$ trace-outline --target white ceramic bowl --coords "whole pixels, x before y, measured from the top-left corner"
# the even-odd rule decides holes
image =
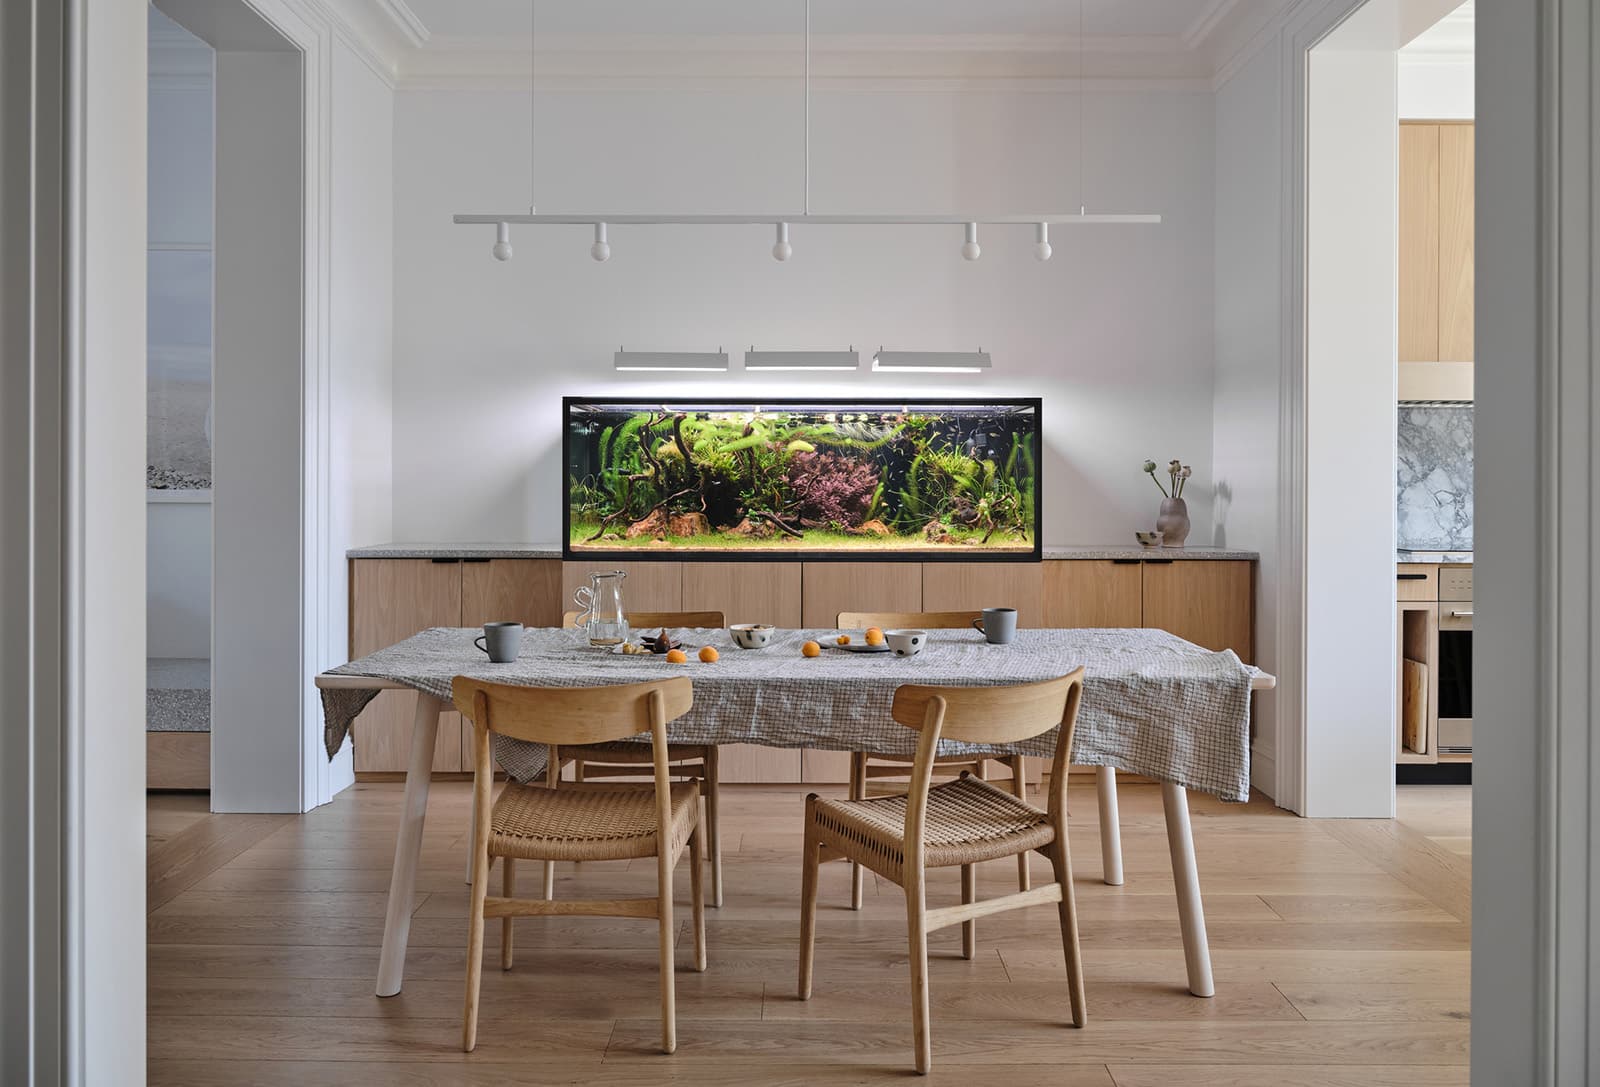
[[[918,629],[894,629],[885,632],[885,640],[896,656],[914,656],[923,649],[927,640],[927,631]]]
[[[743,649],[756,649],[765,648],[771,640],[775,627],[765,624],[733,624],[728,627],[731,638],[737,646]]]

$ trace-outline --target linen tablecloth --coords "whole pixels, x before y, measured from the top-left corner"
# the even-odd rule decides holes
[[[472,644],[478,628],[433,628],[330,671],[334,675],[373,677],[400,683],[448,700],[454,675],[532,686],[581,687],[687,676],[694,682],[694,707],[669,727],[672,740],[688,743],[740,743],[909,755],[914,753],[917,735],[889,717],[893,693],[898,685],[986,686],[1048,680],[1084,664],[1087,673],[1071,758],[1074,764],[1116,767],[1232,800],[1248,800],[1250,688],[1254,671],[1230,651],[1210,652],[1164,631],[1140,629],[1019,630],[1011,645],[991,645],[975,630],[933,630],[922,654],[907,658],[825,649],[820,658],[803,658],[799,646],[808,638],[830,646],[838,630],[778,631],[765,650],[739,651],[723,630],[679,630],[677,634],[690,650],[691,664],[673,666],[662,657],[623,655],[588,647],[578,631],[529,628],[516,663],[492,664]],[[323,690],[325,742],[331,758],[376,690]],[[545,766],[544,747],[495,736],[495,755],[504,770],[518,780],[537,780]],[[1054,755],[1055,731],[1018,744],[988,746],[944,743],[940,753]],[[715,645],[722,659],[709,665],[693,659],[695,646]]]

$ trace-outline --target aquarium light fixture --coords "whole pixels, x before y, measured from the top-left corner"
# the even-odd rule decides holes
[[[628,352],[619,348],[614,357],[614,370],[620,371],[663,372],[726,372],[730,369],[728,353],[720,349],[716,352]]]
[[[992,368],[991,355],[981,349],[976,352],[958,352],[886,351],[881,348],[873,357],[872,370],[876,372],[925,373],[979,373]]]
[[[859,353],[852,347],[845,351],[757,351],[752,346],[744,355],[744,370],[749,371],[854,371],[859,369],[860,361]]]

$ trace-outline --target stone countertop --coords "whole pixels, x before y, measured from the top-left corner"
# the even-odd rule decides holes
[[[349,549],[347,557],[353,559],[407,558],[468,559],[517,558],[528,559],[558,559],[562,557],[560,545],[548,543],[389,543]],[[1042,557],[1048,561],[1071,560],[1257,560],[1258,554],[1253,551],[1210,547],[1148,548],[1134,544],[1057,547],[1045,546]],[[639,557],[643,560],[656,559],[672,561],[675,556],[655,550]],[[917,561],[915,556],[906,555],[889,561]],[[787,556],[774,555],[766,561],[787,561]],[[973,561],[983,561],[981,556],[974,555]]]

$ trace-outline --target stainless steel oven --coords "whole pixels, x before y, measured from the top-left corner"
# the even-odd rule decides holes
[[[1472,640],[1473,618],[1473,570],[1471,566],[1442,565],[1439,569],[1438,638],[1438,751],[1442,754],[1469,754],[1472,750]]]

